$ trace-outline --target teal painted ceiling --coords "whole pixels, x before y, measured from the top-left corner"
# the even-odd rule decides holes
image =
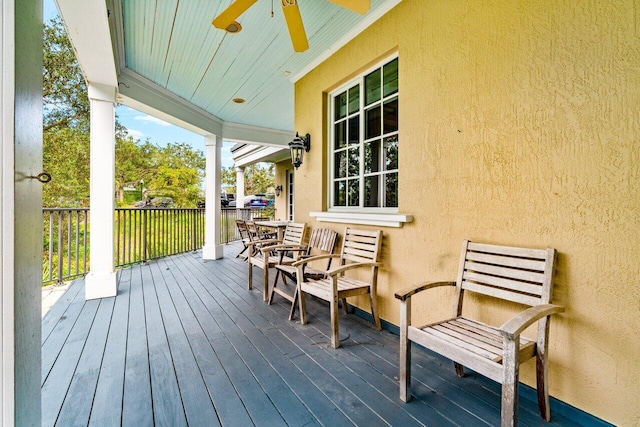
[[[121,26],[123,45],[115,48],[125,55],[120,60],[126,68],[167,91],[225,121],[287,131],[294,131],[294,97],[292,77],[310,68],[338,42],[345,39],[354,29],[397,0],[372,0],[370,13],[363,16],[342,8],[326,0],[299,0],[299,6],[309,42],[310,48],[302,53],[295,53],[292,48],[279,0],[259,0],[237,20],[243,28],[240,33],[230,34],[211,26],[211,20],[230,4],[232,0],[121,0]],[[243,98],[246,102],[242,104],[233,103],[233,98]]]

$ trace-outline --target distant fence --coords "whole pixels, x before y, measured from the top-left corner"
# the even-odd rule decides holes
[[[141,209],[117,208],[114,213],[114,266],[120,267],[166,256],[200,249],[204,244],[204,209],[145,208]],[[90,221],[88,208],[44,208],[43,274],[42,279],[43,285],[63,282],[86,274],[89,270],[89,247]],[[246,208],[241,209],[223,208],[221,212],[220,231],[220,243],[228,243],[239,239],[235,223],[239,213],[241,219],[250,219],[264,216],[265,210]]]

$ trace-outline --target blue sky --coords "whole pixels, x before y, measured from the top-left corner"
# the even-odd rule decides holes
[[[148,139],[151,143],[161,146],[165,146],[170,143],[176,142],[181,143],[187,143],[201,151],[205,152],[204,137],[144,113],[138,111],[123,105],[116,107],[116,112],[119,122],[128,129],[130,135],[135,138],[144,141]],[[57,9],[54,0],[43,0],[43,20],[46,22],[58,15]],[[221,158],[222,166],[228,167],[233,165],[230,150],[233,144],[226,142],[223,145]]]

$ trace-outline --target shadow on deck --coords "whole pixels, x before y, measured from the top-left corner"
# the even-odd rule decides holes
[[[233,257],[235,246],[226,246],[227,258],[216,261],[203,261],[200,252],[183,254],[119,270],[118,297],[84,301],[84,280],[77,280],[45,316],[42,323],[42,425],[216,426],[283,425],[297,426],[324,425],[399,426],[500,425],[500,385],[477,375],[457,379],[451,363],[415,346],[413,352],[413,400],[406,405],[398,399],[398,337],[387,331],[377,332],[369,322],[355,316],[341,314],[340,328],[344,346],[336,351],[329,347],[329,310],[325,304],[308,298],[309,325],[287,321],[287,302],[278,297],[271,307],[262,301],[260,273],[255,275],[254,291],[247,291],[247,264]],[[520,425],[542,425],[534,402],[521,398]],[[554,411],[550,425],[577,425]]]

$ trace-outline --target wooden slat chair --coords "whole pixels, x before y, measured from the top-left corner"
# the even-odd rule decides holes
[[[297,258],[297,252],[294,252],[292,257],[283,253],[279,254],[276,250],[290,247],[294,248],[302,244],[306,227],[306,223],[292,223],[287,224],[282,240],[272,239],[257,240],[249,243],[249,255],[247,259],[249,267],[248,278],[248,289],[252,290],[253,268],[255,266],[263,269],[263,298],[267,302],[269,291],[269,269],[280,263],[285,264],[294,262]],[[253,224],[254,229],[256,224]]]
[[[336,231],[326,228],[316,228],[312,232],[307,246],[301,245],[297,250],[301,252],[299,260],[304,259],[323,254],[332,254],[334,250],[338,234]],[[279,277],[283,284],[287,285],[286,277],[293,281],[296,290],[296,277],[297,267],[292,265],[279,263],[275,268],[277,272],[269,296],[269,304],[273,303],[274,294],[278,294],[291,302],[291,307],[289,316],[289,320],[293,320],[297,299],[297,292],[289,293],[283,289],[277,287]],[[304,270],[305,277],[309,279],[318,279],[326,277],[326,272],[329,268],[331,264],[332,258],[327,258],[325,267],[319,269],[306,266]]]
[[[397,292],[394,296],[401,301],[400,326],[400,399],[406,402],[411,399],[411,342],[417,343],[454,361],[456,374],[463,377],[463,365],[502,384],[502,397],[501,426],[516,426],[518,417],[518,388],[519,364],[536,356],[538,401],[541,417],[548,422],[550,417],[547,370],[549,326],[551,314],[564,312],[564,308],[550,303],[556,250],[551,248],[543,249],[532,249],[491,245],[464,241],[461,254],[457,280],[453,282],[428,282]],[[441,286],[456,286],[456,294],[453,317],[444,321],[424,326],[411,326],[411,297],[418,292]],[[466,292],[473,292],[530,306],[497,328],[463,316],[463,297]],[[537,339],[521,338],[521,332],[537,321]]]
[[[297,282],[298,304],[300,308],[301,323],[305,324],[307,320],[304,294],[309,294],[326,301],[330,302],[331,328],[331,344],[333,348],[338,348],[340,344],[339,334],[338,301],[342,300],[346,312],[346,298],[353,296],[369,294],[373,320],[377,330],[381,329],[377,305],[377,279],[378,269],[381,265],[378,260],[382,239],[382,230],[375,231],[357,230],[347,227],[345,231],[342,247],[340,254],[322,255],[301,260],[293,264],[297,269]],[[340,261],[327,272],[327,277],[319,279],[308,279],[304,277],[304,271],[306,264],[324,258],[335,258]],[[369,271],[368,280],[363,281],[344,275],[345,271],[365,269]]]
[[[247,257],[244,253],[248,248],[247,244],[251,241],[249,235],[247,227],[245,220],[240,219],[236,219],[236,225],[241,241],[243,244],[243,248],[236,256],[236,258],[241,257],[245,260]]]

